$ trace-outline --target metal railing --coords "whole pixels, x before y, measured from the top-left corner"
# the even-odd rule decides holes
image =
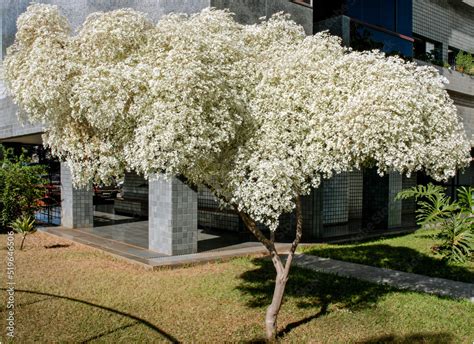
[[[38,223],[42,225],[52,225],[57,226],[61,225],[61,204],[56,203],[54,204],[47,204],[41,205],[35,214],[35,218]]]
[[[313,7],[313,0],[290,0],[290,2],[292,2],[296,4],[301,5],[308,7]]]

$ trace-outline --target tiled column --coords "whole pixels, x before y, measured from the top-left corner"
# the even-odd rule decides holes
[[[66,163],[61,163],[61,225],[68,228],[84,228],[93,226],[93,193],[92,188],[86,189],[78,189],[73,187],[70,169]]]
[[[197,221],[197,193],[182,182],[175,178],[168,180],[161,176],[150,177],[149,186],[149,249],[162,253],[170,255],[190,254],[197,252],[197,238],[198,234]]]
[[[402,200],[395,200],[396,195],[402,190],[402,175],[395,172],[389,173],[389,184],[388,207],[388,228],[394,228],[402,226]]]
[[[347,173],[340,173],[327,180],[324,181],[323,186],[323,224],[330,224],[343,223],[348,221],[349,208],[348,205],[348,177]]]
[[[348,173],[348,206],[349,208],[348,213],[349,219],[358,219],[362,218],[363,206],[363,172],[360,170],[356,170]]]

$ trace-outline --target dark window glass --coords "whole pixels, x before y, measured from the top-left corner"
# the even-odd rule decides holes
[[[351,47],[357,50],[369,50],[378,49],[389,55],[400,55],[406,57],[412,57],[413,51],[413,46],[412,42],[399,36],[396,33],[383,31],[351,20]]]
[[[414,57],[417,59],[429,62],[438,65],[443,65],[442,47],[442,43],[438,42],[416,34],[413,35],[415,40],[414,45]]]
[[[329,18],[346,14],[345,9],[345,0],[335,0],[331,1],[325,0],[313,0],[313,8],[314,18],[316,22],[318,22]]]
[[[345,15],[373,25],[379,26],[389,30],[397,32],[410,37],[412,33],[412,0],[319,0],[314,0],[314,16],[316,22],[332,17],[341,15]]]
[[[396,31],[396,0],[347,0],[347,15],[365,22],[385,28],[392,31]]]
[[[412,33],[412,28],[413,24],[412,23],[413,13],[412,8],[413,8],[412,4],[412,0],[397,0],[396,5],[396,29],[395,31],[401,34],[411,37]]]
[[[449,65],[450,65],[454,67],[456,64],[456,57],[460,51],[461,50],[453,47],[448,47],[448,61]]]

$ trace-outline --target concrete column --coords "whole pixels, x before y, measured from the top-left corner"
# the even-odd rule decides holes
[[[61,163],[60,169],[61,175],[61,225],[68,228],[87,228],[93,226],[93,193],[92,188],[86,189],[78,189],[73,187],[70,169],[66,163]]]
[[[402,226],[402,200],[395,200],[396,195],[402,190],[402,175],[396,172],[391,172],[389,175],[389,184],[388,207],[388,228],[394,228]]]
[[[197,223],[198,212],[197,209],[197,193],[175,177],[167,181],[163,176],[157,176],[150,177],[149,186],[149,249],[162,253],[170,255],[176,255],[196,253],[197,249],[198,230]]]

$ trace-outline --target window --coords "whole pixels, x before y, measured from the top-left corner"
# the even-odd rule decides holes
[[[350,46],[357,50],[367,50],[378,49],[388,54],[396,54],[411,58],[413,53],[412,24],[412,0],[314,0],[314,18],[316,23],[332,17],[336,17],[344,15],[350,18]],[[339,32],[336,30],[330,30],[344,36],[347,32]],[[316,26],[320,29],[325,29],[324,25],[321,27]],[[339,31],[346,30],[343,26]]]
[[[450,46],[448,48],[448,64],[453,67],[455,67],[456,63],[456,57],[460,51],[461,50]]]
[[[386,0],[382,1],[376,0],[356,0],[356,1],[347,1],[347,15],[360,20],[392,31],[396,31],[396,0]]]
[[[417,34],[413,34],[414,39],[415,41],[413,46],[414,52],[413,54],[415,58],[420,60],[429,62],[434,64],[443,66],[442,43],[432,40]]]
[[[413,39],[411,38],[383,28],[363,22],[351,18],[350,29],[350,46],[356,50],[370,50],[377,49],[384,52],[389,55],[397,55],[408,58],[412,58],[413,48]]]

